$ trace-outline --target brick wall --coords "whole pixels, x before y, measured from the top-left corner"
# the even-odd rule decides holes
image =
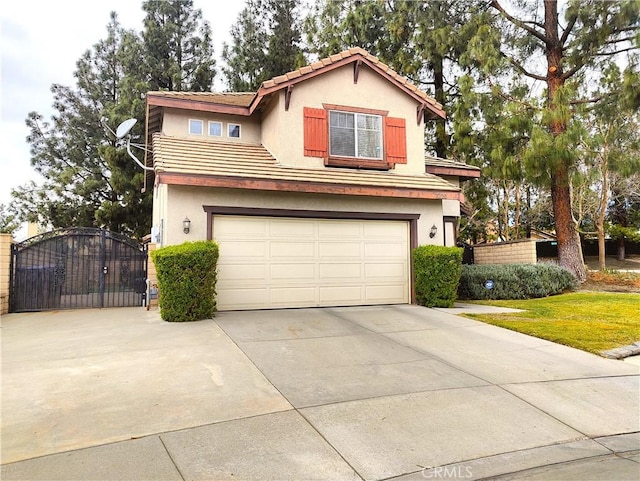
[[[0,315],[7,314],[9,306],[9,294],[10,272],[11,253],[12,235],[10,234],[0,234]]]
[[[520,240],[491,244],[474,245],[474,264],[509,264],[518,263],[537,264],[536,253],[536,239],[523,239]]]

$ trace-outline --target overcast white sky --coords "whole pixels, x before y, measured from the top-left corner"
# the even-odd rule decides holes
[[[52,97],[50,86],[55,83],[72,86],[74,82],[73,74],[76,62],[84,52],[106,36],[106,29],[110,11],[116,11],[123,28],[141,31],[143,16],[140,0],[79,1],[75,0],[19,0],[15,1],[5,1],[0,9],[0,47],[1,55],[0,78],[0,117],[0,203],[9,203],[11,189],[38,177],[31,167],[25,120],[29,112],[36,111],[49,118],[52,113]],[[194,6],[202,10],[204,19],[208,21],[212,28],[218,66],[223,41],[229,41],[228,33],[245,3],[241,0],[194,0]]]

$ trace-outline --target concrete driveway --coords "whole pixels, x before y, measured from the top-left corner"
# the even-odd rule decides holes
[[[2,317],[2,479],[260,480],[359,479],[522,479],[541,480],[638,479],[640,475],[640,368],[456,316],[449,311],[407,306],[392,306],[218,313],[215,320],[174,324],[161,321],[158,312],[134,308],[15,314]]]

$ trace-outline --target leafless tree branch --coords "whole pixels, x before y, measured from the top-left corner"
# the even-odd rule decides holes
[[[498,0],[491,0],[491,6],[499,12],[501,13],[501,15],[513,24],[525,30],[546,44],[547,40],[544,34],[543,34],[534,28],[528,25],[527,23],[536,23],[534,22],[524,22],[514,17],[508,13],[506,11],[499,2]]]

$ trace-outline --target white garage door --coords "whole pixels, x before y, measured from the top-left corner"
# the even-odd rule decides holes
[[[213,237],[220,246],[219,270],[217,288],[219,310],[229,310],[300,307],[364,305],[409,303],[409,225],[406,221],[345,220],[232,216],[215,216],[213,222]]]

